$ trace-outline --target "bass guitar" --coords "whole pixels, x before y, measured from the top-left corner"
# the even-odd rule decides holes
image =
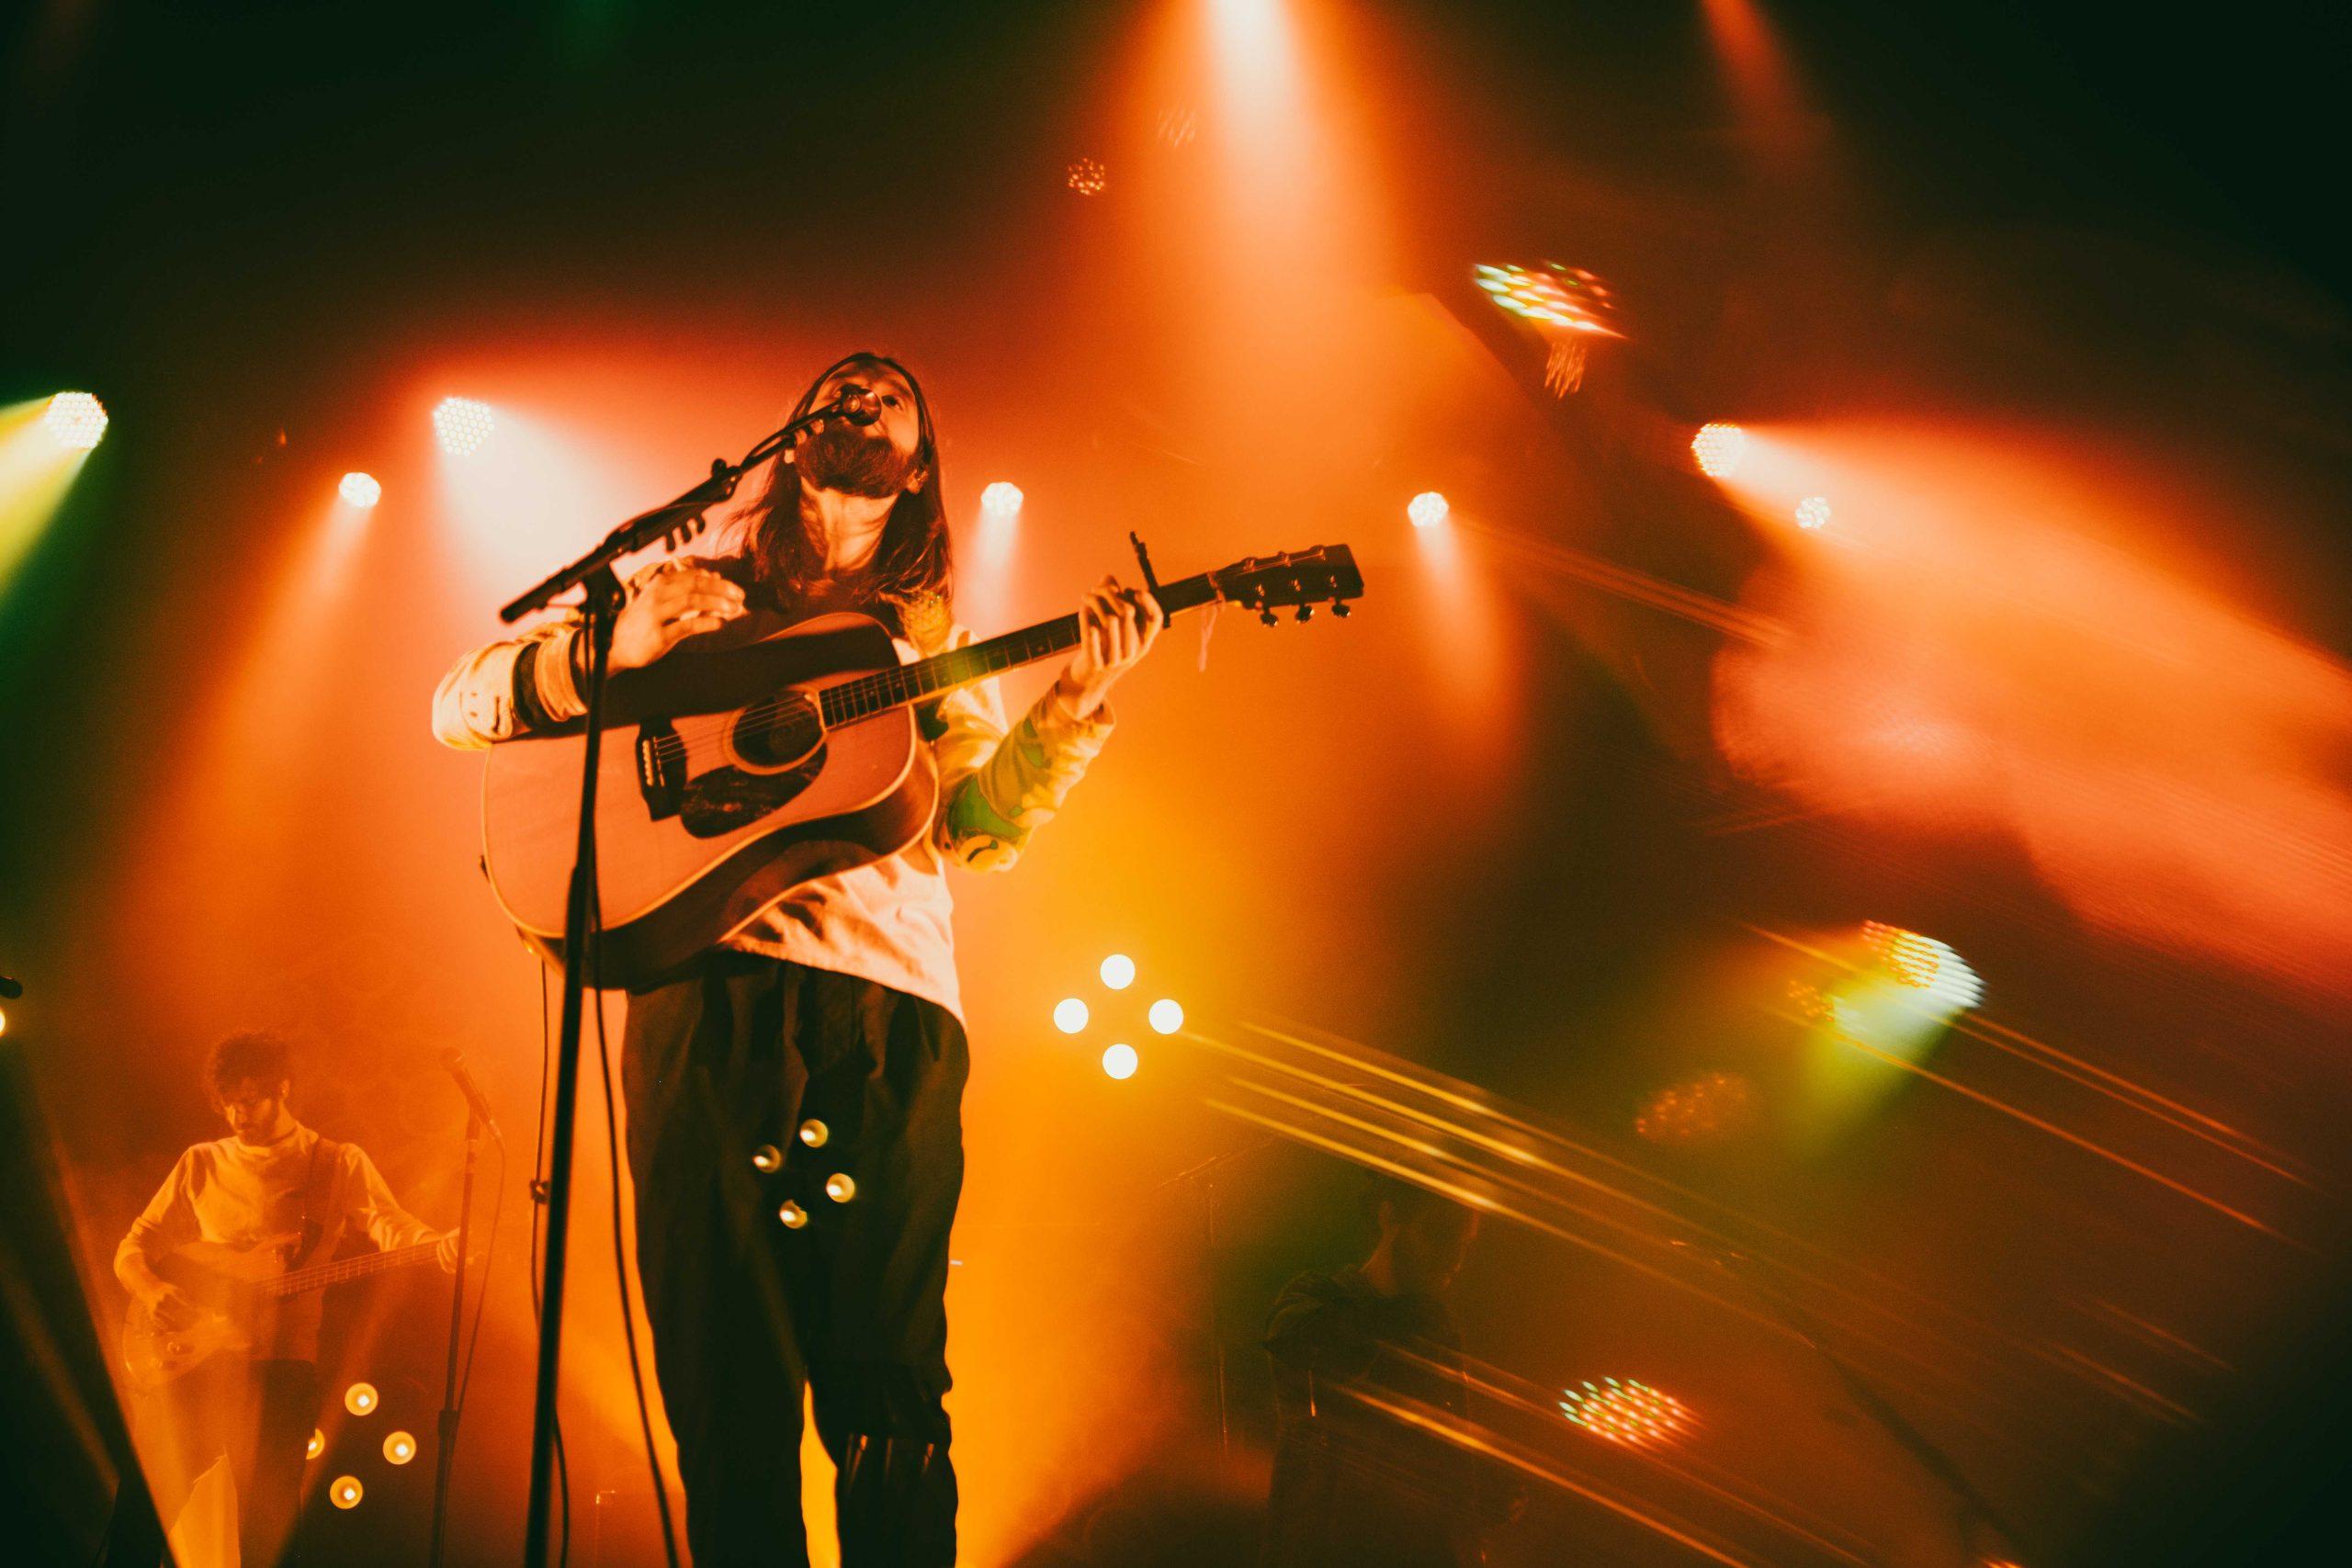
[[[160,1262],[157,1269],[200,1309],[189,1324],[167,1326],[144,1302],[134,1301],[123,1325],[120,1346],[130,1382],[139,1390],[152,1392],[184,1375],[223,1350],[245,1351],[266,1336],[279,1304],[291,1297],[382,1272],[435,1261],[438,1241],[288,1269],[286,1260],[301,1238],[292,1234],[266,1239],[243,1248],[200,1241],[182,1245]]]
[[[741,929],[803,882],[897,854],[931,828],[937,808],[938,780],[914,719],[913,705],[965,684],[1076,648],[1082,633],[1075,613],[902,665],[887,627],[866,615],[834,614],[785,626],[754,614],[678,645],[654,664],[609,677],[594,796],[600,922],[592,984],[635,987],[654,984]],[[490,750],[483,785],[484,865],[500,905],[529,943],[560,964],[581,797],[584,727],[577,720],[521,735]],[[1348,547],[1329,546],[1238,563],[1150,589],[1170,617],[1202,605],[1233,603],[1272,625],[1286,607],[1304,622],[1323,604],[1343,617],[1363,584]]]

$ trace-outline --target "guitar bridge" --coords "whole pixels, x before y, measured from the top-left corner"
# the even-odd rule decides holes
[[[639,789],[651,818],[658,821],[677,816],[683,800],[686,769],[684,749],[673,727],[667,719],[640,727],[636,745]]]

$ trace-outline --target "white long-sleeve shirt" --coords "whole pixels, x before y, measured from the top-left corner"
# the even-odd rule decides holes
[[[126,1255],[139,1255],[153,1268],[187,1242],[203,1241],[243,1248],[301,1227],[318,1133],[298,1124],[294,1132],[273,1145],[253,1146],[233,1136],[195,1145],[185,1152],[118,1247],[118,1266]],[[371,1159],[355,1144],[342,1142],[318,1178],[319,1200],[308,1218],[321,1227],[321,1238],[307,1261],[325,1261],[349,1229],[362,1231],[383,1251],[435,1240],[442,1233],[401,1207]],[[254,1357],[315,1359],[322,1295],[315,1292],[289,1298],[278,1311],[268,1342],[253,1347]]]
[[[1114,728],[1108,707],[1078,718],[1049,691],[1016,723],[1008,726],[997,681],[990,679],[954,689],[918,710],[940,778],[940,804],[932,831],[896,855],[803,884],[726,943],[728,947],[873,980],[963,1016],[951,927],[953,899],[944,873],[950,863],[974,872],[1010,868],[1037,829],[1053,817]],[[439,684],[432,708],[435,734],[457,749],[479,750],[514,737],[525,726],[514,697],[517,661],[533,648],[529,697],[549,719],[568,719],[585,710],[573,679],[577,616],[548,620],[522,637],[493,642],[463,657]],[[902,662],[967,644],[972,634],[941,615],[935,633],[918,627],[897,646]],[[746,570],[739,557],[698,563],[741,581]],[[650,580],[639,572],[631,592]]]

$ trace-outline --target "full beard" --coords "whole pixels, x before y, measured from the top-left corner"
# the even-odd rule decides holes
[[[821,429],[799,446],[795,461],[802,481],[815,488],[872,499],[888,499],[902,492],[914,467],[914,456],[899,452],[888,438],[837,420],[827,420]]]

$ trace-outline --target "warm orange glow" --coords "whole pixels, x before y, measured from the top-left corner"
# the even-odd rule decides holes
[[[366,1416],[377,1408],[380,1397],[375,1386],[366,1382],[356,1382],[347,1387],[344,1399],[345,1407],[354,1416]]]
[[[1779,647],[1729,649],[1722,658],[1714,729],[1730,764],[1811,806],[1917,832],[1999,834],[2019,846],[2052,890],[2088,921],[2173,953],[2191,953],[2332,995],[2352,985],[2352,889],[2328,867],[2329,848],[2352,840],[2352,795],[2321,761],[2352,725],[2352,671],[2252,610],[2214,573],[2157,542],[2201,525],[2195,492],[2150,464],[2124,482],[2114,457],[2007,430],[1870,425],[1758,433],[1733,494],[1763,510],[1818,488],[1843,498],[1838,547],[1792,555],[1751,586],[1749,605],[1790,621],[1797,634]]]
[[[415,1458],[417,1444],[412,1434],[404,1431],[396,1431],[386,1438],[382,1446],[382,1450],[387,1461],[395,1465],[404,1465]]]
[[[330,1497],[336,1508],[346,1510],[356,1507],[364,1496],[364,1486],[356,1477],[347,1474],[337,1478],[330,1486]]]

